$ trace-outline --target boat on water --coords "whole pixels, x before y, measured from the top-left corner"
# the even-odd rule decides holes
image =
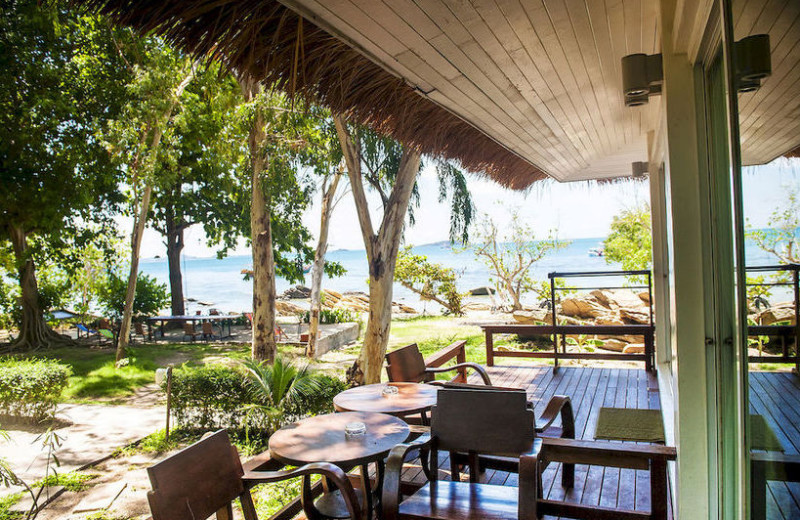
[[[588,250],[588,252],[589,256],[602,257],[604,256],[604,249],[602,248],[592,248]]]

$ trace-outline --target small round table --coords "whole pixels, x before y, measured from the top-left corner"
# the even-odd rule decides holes
[[[374,494],[379,493],[382,486],[384,467],[383,461],[393,447],[405,441],[409,435],[409,426],[399,418],[379,413],[347,412],[310,417],[283,427],[269,438],[269,449],[272,457],[286,464],[298,466],[316,462],[327,462],[337,465],[346,471],[355,466],[360,466],[362,487],[367,511],[372,511]],[[339,518],[349,516],[340,495],[336,492],[325,494],[315,505],[326,517]],[[360,436],[348,438],[345,434],[345,424],[362,421],[366,426],[366,433]],[[370,484],[368,464],[375,461],[377,482],[374,490]]]
[[[379,412],[399,417],[403,417],[421,412],[424,418],[426,412],[436,404],[438,387],[422,383],[394,382],[383,384],[375,384],[355,387],[342,392],[334,397],[334,406],[336,410],[342,412],[346,411]],[[398,388],[398,393],[393,395],[383,395],[383,389],[387,386],[392,386]]]

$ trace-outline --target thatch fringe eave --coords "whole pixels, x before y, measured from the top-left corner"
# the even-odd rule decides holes
[[[244,72],[263,83],[310,102],[321,104],[357,123],[363,124],[427,155],[457,162],[468,171],[484,175],[509,188],[524,189],[547,176],[544,172],[454,114],[423,96],[401,79],[391,74],[348,45],[274,0],[183,0],[179,2],[147,0],[71,0],[71,4],[102,13],[116,22],[133,28],[141,33],[154,33],[191,55],[218,60],[233,70]]]

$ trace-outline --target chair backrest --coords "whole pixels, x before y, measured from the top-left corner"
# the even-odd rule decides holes
[[[221,314],[220,313],[219,310],[215,309],[210,309],[209,311],[209,315],[213,315],[217,316]]]
[[[387,364],[386,369],[390,382],[426,382],[434,379],[433,374],[427,373],[424,359],[419,350],[416,344],[411,344],[395,350],[386,354],[385,357]]]
[[[534,412],[527,408],[527,397],[524,390],[484,390],[452,388],[441,388],[438,392],[437,403],[431,413],[431,434],[435,441],[436,449],[463,452],[512,456],[517,456],[530,450],[535,439]]]
[[[199,520],[208,518],[214,513],[230,505],[233,500],[245,493],[242,477],[244,473],[240,460],[225,431],[221,430],[147,469],[153,490],[147,494],[153,520]]]
[[[194,335],[195,333],[194,326],[193,324],[188,322],[184,322],[183,326],[184,332],[185,334],[190,335]]]
[[[100,329],[110,329],[111,327],[109,322],[108,319],[104,318],[100,318],[98,325],[99,330]]]
[[[142,322],[134,322],[134,327],[137,334],[144,336],[146,335],[144,328],[144,326]]]
[[[214,331],[213,332],[213,327],[211,323],[206,321],[202,323],[202,330],[204,334],[209,335],[213,335]]]

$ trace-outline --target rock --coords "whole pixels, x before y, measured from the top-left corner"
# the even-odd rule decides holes
[[[628,344],[622,341],[615,339],[608,339],[598,348],[619,352],[623,352],[625,348]]]
[[[488,311],[492,310],[492,306],[490,304],[477,302],[471,302],[463,305],[461,310],[468,311]]]
[[[534,325],[552,325],[552,314],[544,310],[532,310],[530,311],[515,311],[512,316],[518,323]]]
[[[469,290],[469,295],[474,296],[482,296],[493,295],[496,293],[496,289],[488,286],[484,286]]]
[[[305,309],[299,306],[287,301],[280,300],[276,300],[275,307],[277,314],[283,316],[295,316],[305,312]]]
[[[601,290],[594,290],[589,293],[592,298],[596,301],[601,304],[601,305],[610,309],[617,306],[611,307],[614,305],[609,297],[608,293]]]
[[[309,298],[311,293],[311,289],[307,287],[300,285],[295,285],[297,286],[288,289],[283,293],[281,297],[285,299],[300,299]]]
[[[767,326],[782,322],[788,322],[788,324],[795,325],[794,307],[792,302],[781,302],[753,316],[753,320],[760,325]]]
[[[639,310],[627,308],[620,308],[619,311],[620,316],[625,323],[636,324],[641,324],[650,325],[650,313],[644,310]]]
[[[621,319],[619,315],[613,314],[605,314],[607,315],[602,315],[595,318],[595,325],[609,325],[618,326],[625,325],[625,322]]]
[[[567,298],[561,301],[561,310],[560,315],[582,318],[594,318],[608,313],[608,309],[598,302],[592,297],[587,297],[583,297]]]
[[[622,352],[626,354],[641,354],[645,353],[645,344],[630,344],[624,347]]]
[[[597,339],[604,340],[611,340],[620,341],[626,343],[626,344],[631,343],[636,343],[641,341],[641,336],[631,335],[597,335]]]
[[[646,306],[650,304],[650,293],[647,291],[643,291],[638,293],[638,296]]]
[[[393,313],[416,314],[417,310],[409,306],[399,303],[393,302],[392,307]]]

